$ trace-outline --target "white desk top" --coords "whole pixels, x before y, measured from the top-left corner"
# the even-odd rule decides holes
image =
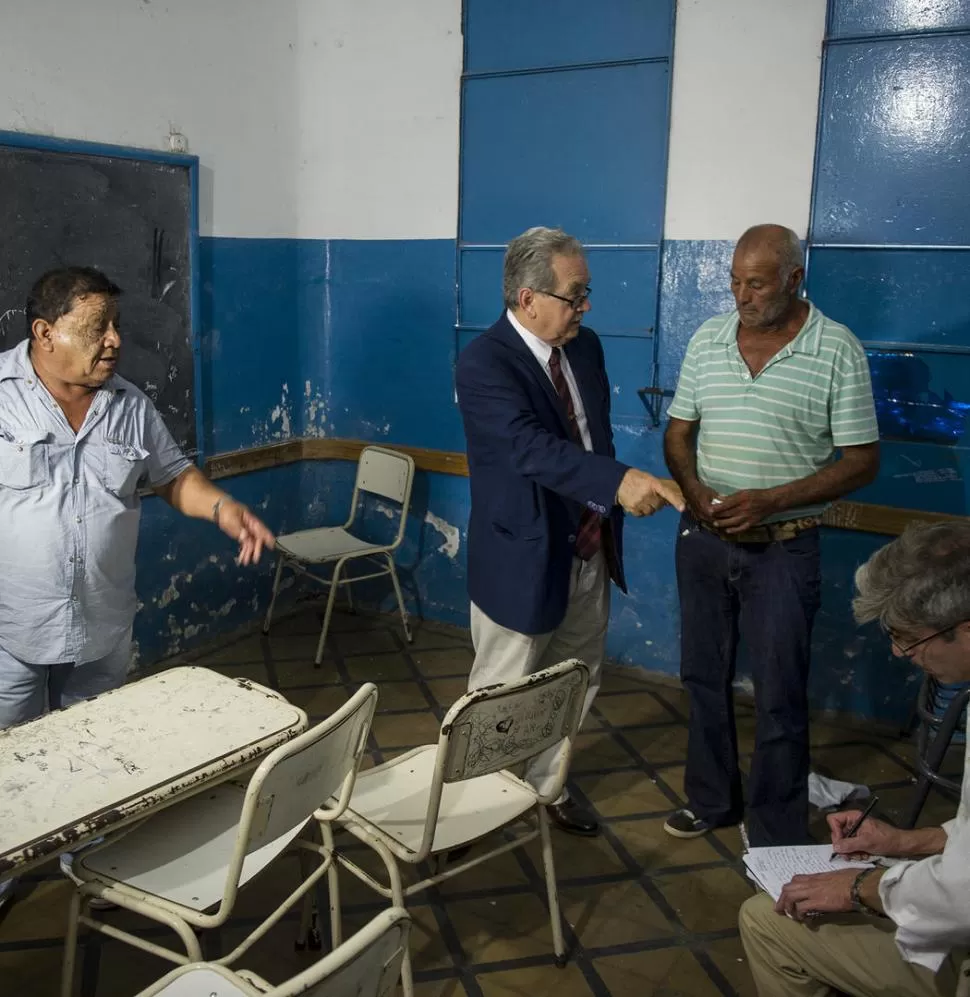
[[[74,706],[0,732],[0,875],[35,865],[63,851],[143,817],[209,785],[231,777],[307,727],[307,714],[262,686],[197,667],[180,667],[162,672]]]

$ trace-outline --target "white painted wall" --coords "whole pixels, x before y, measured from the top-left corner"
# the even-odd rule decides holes
[[[200,229],[203,235],[244,236],[293,236],[298,209],[293,155],[297,143],[296,0],[85,0],[76,3],[65,0],[7,0],[0,41],[0,128],[166,151],[170,127],[188,136],[190,152],[200,156]]]
[[[359,239],[427,238],[457,237],[459,90],[462,63],[461,0],[299,0],[299,116],[298,236]]]
[[[751,224],[771,222],[787,225],[804,237],[808,221],[826,0],[679,0],[677,8],[665,239],[734,240]]]

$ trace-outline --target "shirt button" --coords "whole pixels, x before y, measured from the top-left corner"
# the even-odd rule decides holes
[[[73,485],[76,486],[78,485],[79,481],[79,479],[78,478],[74,478],[73,481]]]
[[[567,539],[569,543],[575,543],[577,539],[578,538],[574,535],[569,535]]]
[[[69,559],[69,562],[73,564],[75,561],[75,559],[72,555]]]
[[[81,524],[82,522],[82,517],[76,517],[76,522],[77,524]]]

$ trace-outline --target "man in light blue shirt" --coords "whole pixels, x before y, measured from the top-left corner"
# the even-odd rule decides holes
[[[32,288],[26,306],[28,340],[0,355],[0,728],[23,722],[122,685],[131,659],[131,630],[136,610],[135,559],[140,513],[139,487],[149,486],[177,510],[190,517],[210,519],[239,544],[239,563],[254,563],[275,537],[257,517],[212,483],[180,451],[151,401],[138,388],[115,373],[121,346],[118,286],[91,268],[67,268],[46,273]],[[0,883],[0,905],[9,885]]]

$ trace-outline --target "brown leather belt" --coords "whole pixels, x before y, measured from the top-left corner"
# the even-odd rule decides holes
[[[698,521],[702,529],[714,534],[723,540],[738,543],[764,543],[789,540],[808,530],[818,527],[821,523],[821,517],[813,516],[759,525],[739,533],[728,533],[707,523]]]

